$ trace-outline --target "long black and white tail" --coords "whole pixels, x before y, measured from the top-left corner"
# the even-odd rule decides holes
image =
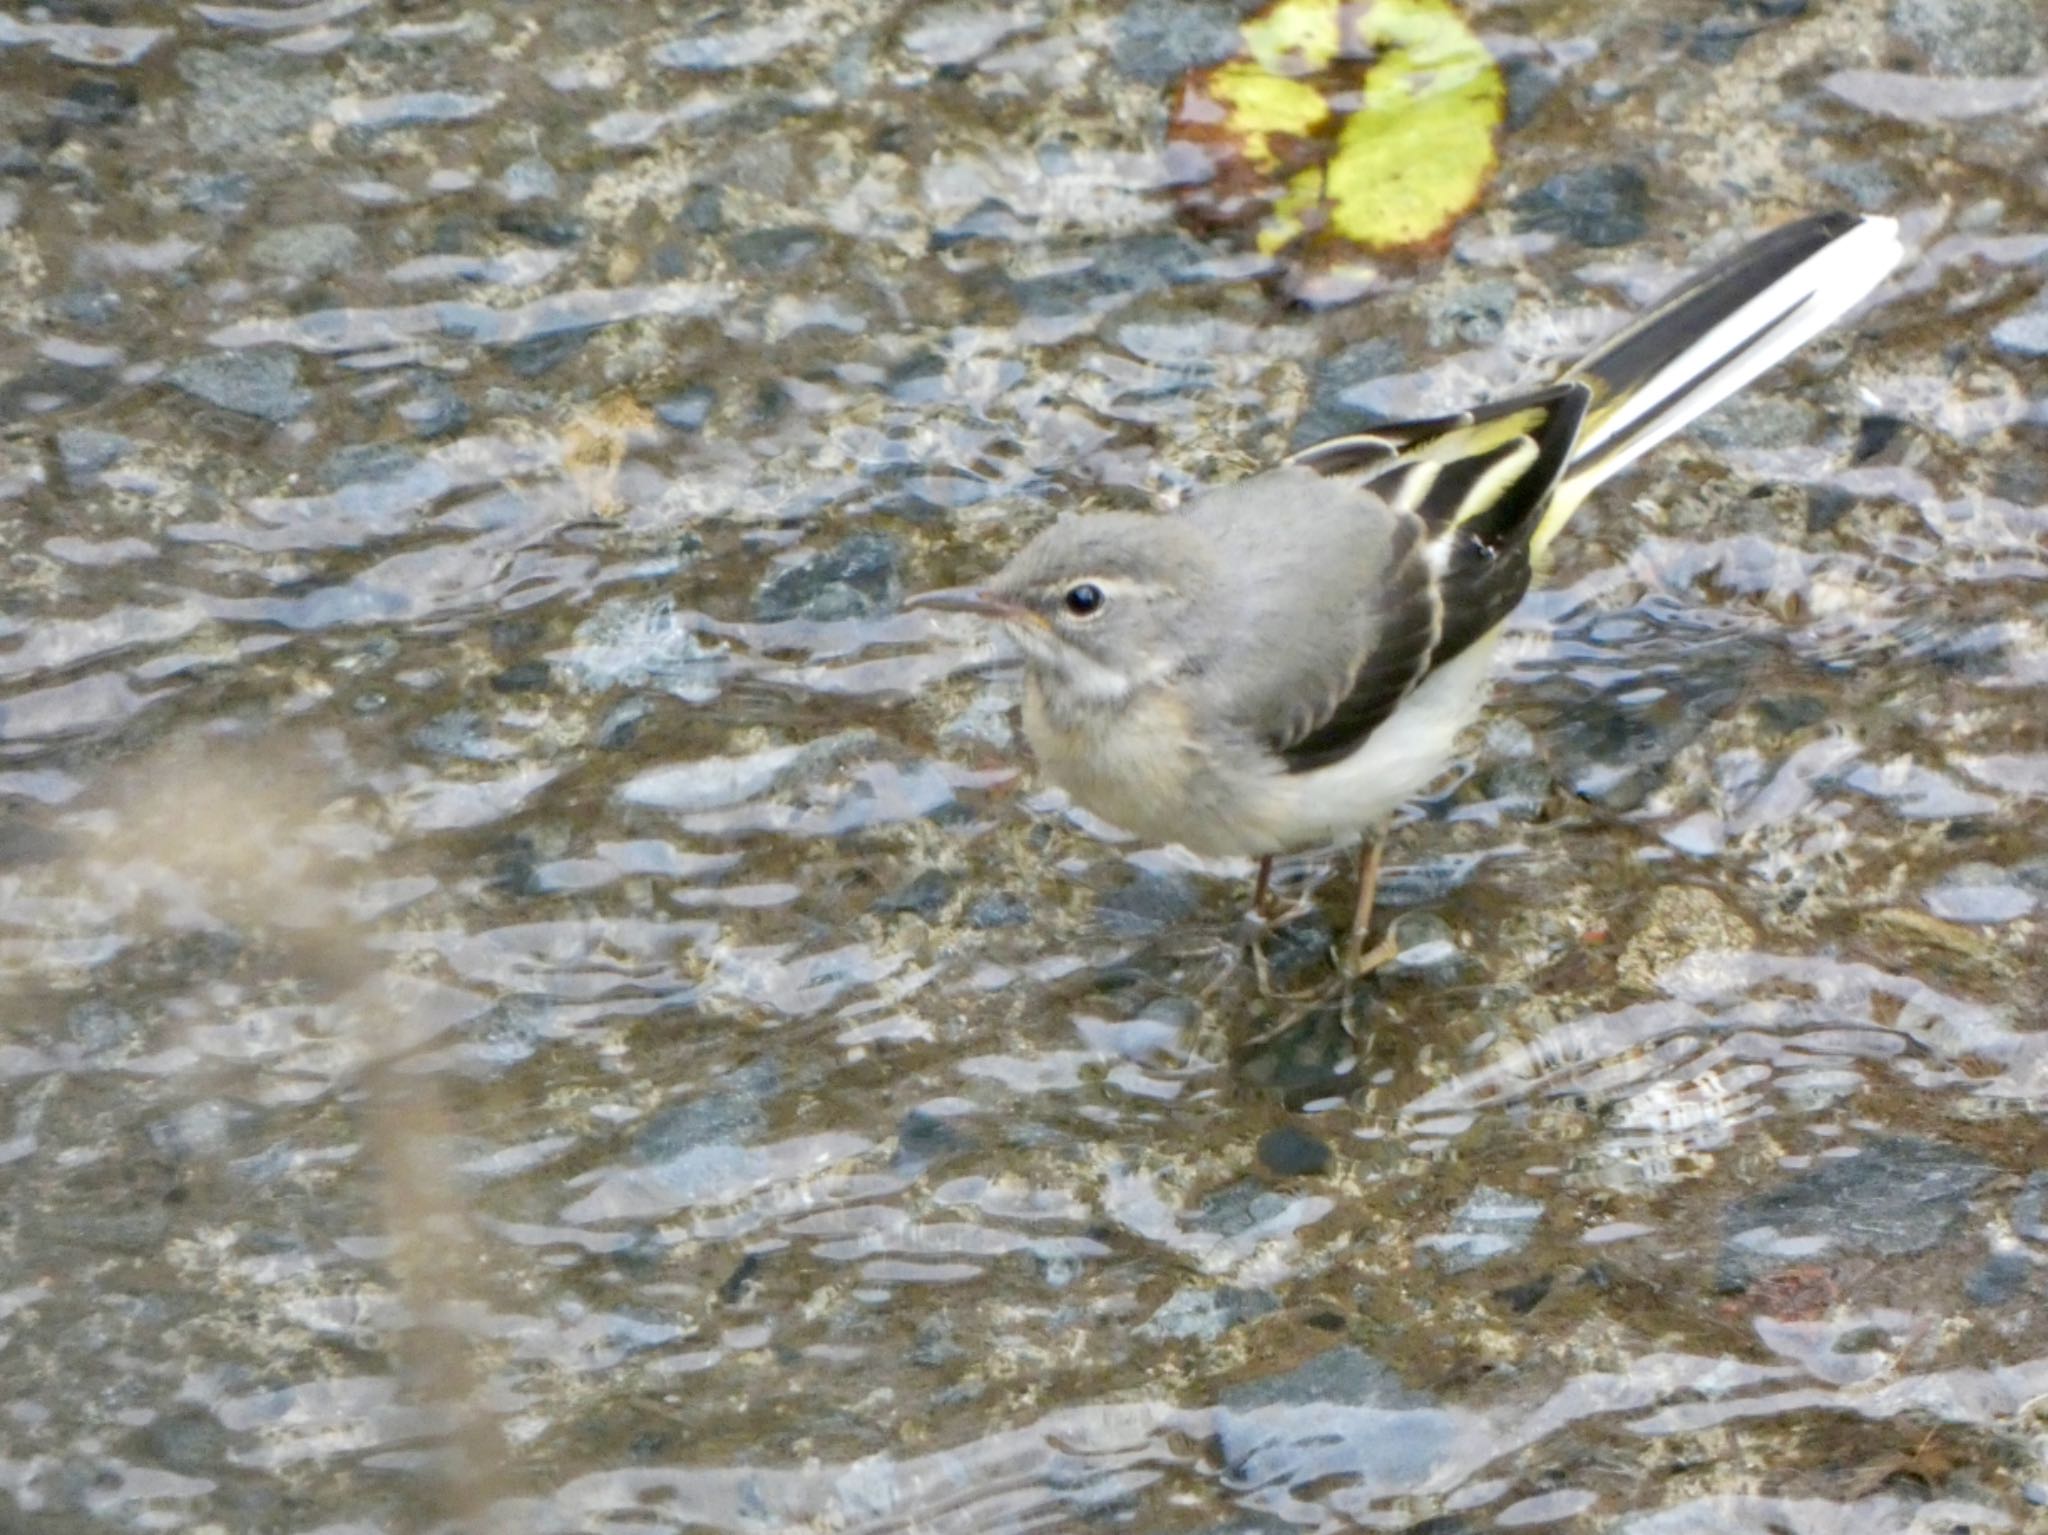
[[[1732,394],[1853,309],[1896,265],[1902,254],[1895,220],[1836,212],[1811,216],[1777,228],[1697,275],[1571,369],[1562,380],[1585,383],[1593,392],[1585,419],[1532,542],[1538,556],[1594,488]]]

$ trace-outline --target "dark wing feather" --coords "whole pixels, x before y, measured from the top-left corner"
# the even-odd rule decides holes
[[[1384,721],[1427,672],[1440,634],[1441,612],[1437,587],[1428,570],[1425,531],[1419,519],[1405,518],[1399,530],[1387,590],[1397,598],[1373,646],[1343,692],[1311,720],[1295,721],[1285,740],[1275,743],[1290,772],[1306,771],[1345,758]]]
[[[1401,516],[1409,532],[1398,544],[1387,588],[1396,602],[1345,692],[1322,717],[1274,745],[1292,772],[1305,772],[1339,760],[1357,750],[1429,673],[1463,652],[1502,621],[1524,595],[1531,579],[1530,544],[1546,501],[1566,469],[1593,393],[1584,383],[1568,382],[1452,417],[1397,424],[1307,448],[1294,461],[1328,475],[1359,478]]]

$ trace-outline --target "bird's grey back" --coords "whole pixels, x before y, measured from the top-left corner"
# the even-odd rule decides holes
[[[1283,750],[1308,736],[1350,692],[1361,667],[1377,654],[1412,668],[1415,651],[1397,632],[1425,620],[1396,601],[1394,575],[1419,554],[1415,520],[1394,515],[1372,491],[1352,481],[1333,479],[1303,466],[1285,465],[1205,493],[1177,514],[1203,535],[1214,551],[1223,581],[1213,621],[1230,633],[1201,689],[1204,708],[1233,722],[1248,735]]]

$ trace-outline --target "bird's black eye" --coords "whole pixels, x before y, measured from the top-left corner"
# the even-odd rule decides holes
[[[1084,618],[1094,615],[1104,604],[1105,596],[1100,587],[1093,583],[1083,582],[1070,587],[1063,596],[1063,604],[1067,612],[1075,617]]]

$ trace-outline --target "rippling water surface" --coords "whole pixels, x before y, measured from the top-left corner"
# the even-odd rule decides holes
[[[1356,304],[1292,306],[1260,257],[1177,224],[1162,147],[1170,81],[1233,46],[1231,2],[163,5],[140,1],[0,13],[0,1179],[0,1528],[45,1531],[1226,1531],[1909,1532],[2021,1530],[2048,1516],[2048,1051],[2039,945],[2048,886],[2048,44],[2030,0],[1470,5],[1513,86],[1501,180],[1442,261],[1388,264]],[[964,624],[895,614],[903,591],[983,572],[1058,508],[1166,504],[1321,433],[1537,381],[1689,268],[1766,223],[1835,204],[1897,214],[1910,254],[1870,308],[1609,490],[1517,619],[1489,724],[1396,836],[1386,888],[1400,960],[1344,997],[1322,951],[1346,893],[1331,859],[1291,870],[1314,915],[1273,942],[1277,997],[1262,996],[1237,949],[1243,871],[1117,840],[1035,783],[1016,737],[1005,658]]]

